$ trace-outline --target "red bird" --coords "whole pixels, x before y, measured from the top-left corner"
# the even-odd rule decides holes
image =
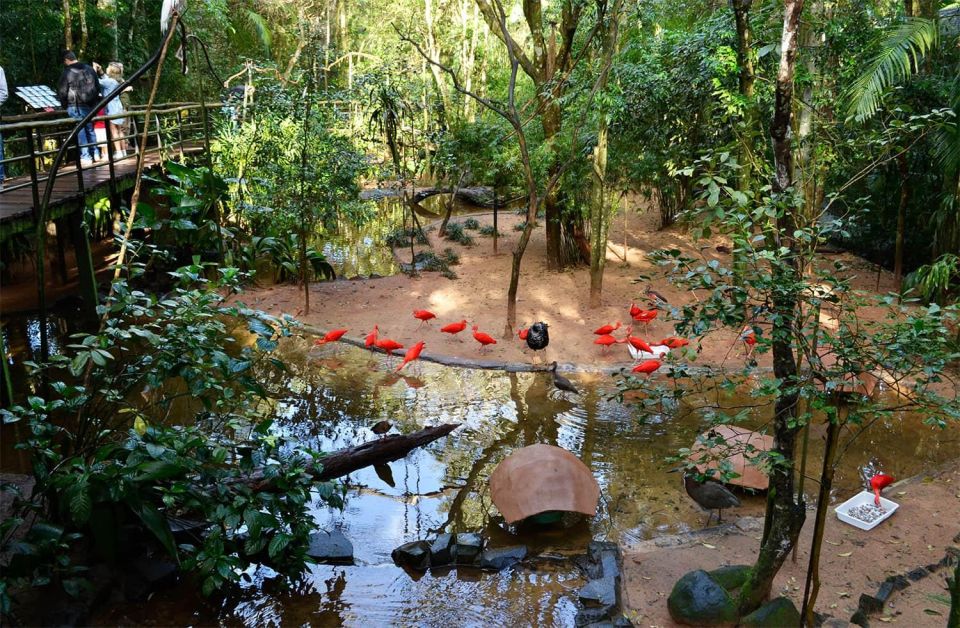
[[[436,318],[435,314],[429,311],[425,310],[413,310],[413,316],[421,321],[420,325],[427,323],[432,319]]]
[[[640,310],[636,315],[632,315],[633,319],[639,322],[644,323],[648,323],[657,317],[658,313],[658,310],[654,309],[652,310]]]
[[[594,340],[594,344],[600,345],[605,349],[603,350],[608,350],[613,344],[617,344],[618,342],[614,336],[606,334],[601,336]]]
[[[608,335],[620,328],[621,324],[618,320],[615,326],[613,325],[605,325],[597,329],[593,333],[599,336]]]
[[[672,349],[677,349],[689,345],[689,340],[676,337],[668,337],[661,340],[659,344],[664,345]]]
[[[319,346],[327,343],[340,340],[348,331],[348,329],[338,329],[330,331],[323,338],[315,340],[315,345]]]
[[[486,333],[480,332],[478,331],[478,327],[476,325],[472,327],[474,339],[480,344],[480,352],[488,345],[497,344],[497,341]]]
[[[365,337],[365,346],[368,348],[372,347],[376,343],[379,330],[378,329],[378,325],[374,325],[372,332]]]
[[[650,345],[641,338],[627,335],[626,341],[632,346],[639,351],[643,351],[647,353],[654,353],[654,352]]]
[[[631,303],[629,312],[632,319],[636,319],[637,317],[643,310],[638,306],[634,303]]]
[[[873,476],[870,481],[870,484],[875,496],[874,502],[877,507],[881,506],[880,497],[880,491],[894,482],[896,481],[892,476],[880,473]]]
[[[453,335],[459,334],[461,332],[467,327],[467,320],[461,320],[460,322],[447,324],[439,330],[443,333],[447,333]]]
[[[388,355],[392,356],[394,351],[404,348],[405,346],[391,339],[380,339],[375,342],[375,346],[386,352]]]
[[[519,339],[523,341],[526,341],[529,333],[529,328],[521,328],[520,330],[519,328],[517,334]]]
[[[408,349],[401,363],[395,371],[398,372],[408,363],[418,359],[425,345],[426,342],[420,341]]]
[[[634,367],[632,370],[633,373],[641,373],[649,375],[660,368],[662,364],[659,360],[648,360]]]
[[[753,328],[748,325],[741,330],[740,338],[746,346],[746,357],[751,358],[757,343],[756,334]]]

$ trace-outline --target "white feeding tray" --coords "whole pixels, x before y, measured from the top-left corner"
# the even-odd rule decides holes
[[[835,512],[840,520],[853,526],[863,530],[871,530],[889,517],[896,511],[900,505],[881,496],[880,499],[881,507],[884,512],[878,517],[869,523],[849,514],[851,510],[864,505],[868,505],[875,507],[875,495],[869,491],[862,491],[856,495],[835,508]]]

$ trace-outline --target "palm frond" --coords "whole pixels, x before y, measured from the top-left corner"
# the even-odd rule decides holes
[[[246,10],[244,16],[247,24],[255,35],[268,54],[270,53],[272,42],[272,34],[268,24],[264,16],[252,10]]]
[[[882,43],[880,53],[869,62],[866,70],[853,84],[847,92],[848,113],[860,122],[874,115],[879,108],[882,95],[885,90],[910,75],[918,67],[920,59],[939,44],[939,30],[937,21],[923,18],[910,18],[890,31],[889,35]]]

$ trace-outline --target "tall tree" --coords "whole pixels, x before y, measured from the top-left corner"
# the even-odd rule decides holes
[[[557,155],[556,144],[562,129],[564,112],[561,103],[568,86],[568,75],[574,64],[573,47],[585,4],[574,0],[563,0],[559,3],[560,21],[545,15],[546,3],[541,0],[523,0],[522,5],[524,20],[530,34],[531,50],[522,50],[508,28],[506,20],[498,17],[504,12],[499,0],[476,0],[481,12],[491,31],[507,46],[510,40],[516,48],[512,52],[525,74],[533,81],[537,93],[539,119],[542,125],[545,144],[555,152],[548,166],[548,176],[557,177],[562,168],[562,162]],[[551,190],[544,198],[548,267],[558,269],[581,258],[586,248],[581,223],[575,216],[563,215],[556,190]]]
[[[72,13],[71,0],[63,0],[64,28],[64,48],[67,50],[73,50],[74,46],[72,24]]]

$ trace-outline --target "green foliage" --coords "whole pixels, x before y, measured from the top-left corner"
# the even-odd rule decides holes
[[[160,549],[199,576],[204,595],[238,581],[241,572],[253,563],[269,564],[283,576],[296,577],[303,571],[312,519],[308,508],[315,485],[311,474],[320,456],[275,431],[262,403],[270,393],[264,386],[263,369],[285,369],[274,353],[280,339],[295,334],[294,323],[222,301],[242,277],[233,269],[221,269],[219,282],[205,280],[203,266],[193,265],[174,272],[177,286],[161,299],[130,288],[123,282],[116,283],[114,298],[104,307],[110,315],[100,333],[75,335],[64,353],[34,366],[34,374],[48,381],[49,395],[28,397],[25,403],[0,411],[4,423],[26,422],[28,436],[16,446],[29,454],[36,486],[31,496],[20,496],[15,503],[14,516],[0,524],[1,549],[13,558],[0,579],[0,607],[10,608],[9,592],[18,587],[57,584],[73,595],[83,591],[85,567],[73,564],[70,557],[99,556],[111,561],[129,550],[122,543],[121,527],[140,524]],[[169,525],[175,517],[201,522],[203,531],[190,542],[176,541]],[[339,505],[342,498],[328,486],[320,493],[329,504]],[[26,537],[16,541],[15,530],[26,525]],[[234,339],[245,334],[251,339],[239,345]]]
[[[480,228],[479,232],[481,236],[489,237],[493,237],[495,235],[500,236],[504,235],[492,226],[494,225],[487,225]]]
[[[480,230],[480,225],[479,221],[474,218],[468,218],[463,221],[462,225],[464,229],[473,230]]]
[[[415,238],[416,245],[429,245],[429,239],[425,232],[419,228],[396,228],[385,236],[384,241],[388,246],[395,248],[409,247],[411,243],[411,238]]]
[[[906,277],[905,286],[907,290],[914,290],[924,302],[945,305],[956,303],[960,296],[960,257],[952,254],[945,254],[932,263],[921,267]]]
[[[447,225],[445,237],[447,240],[461,244],[465,246],[471,246],[474,244],[474,240],[470,235],[465,232],[463,223],[457,222],[451,222]]]

